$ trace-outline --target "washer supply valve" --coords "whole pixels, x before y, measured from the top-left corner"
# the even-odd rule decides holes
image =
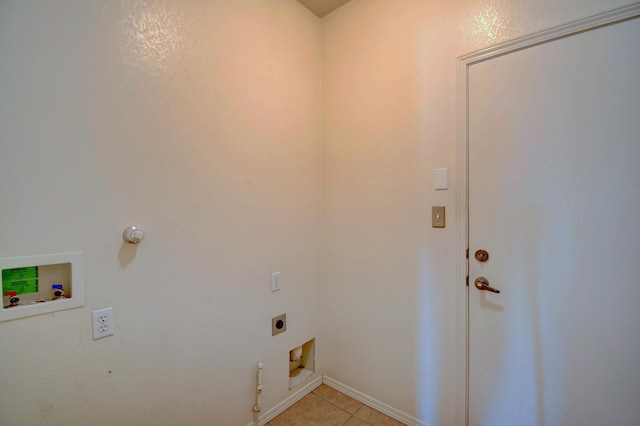
[[[64,292],[62,284],[53,284],[52,287],[53,292],[53,296],[52,300],[66,299]]]
[[[7,291],[6,293],[5,291],[5,296],[9,296],[9,304],[4,308],[7,308],[19,306],[20,299],[21,298],[17,297],[17,292],[13,291]]]

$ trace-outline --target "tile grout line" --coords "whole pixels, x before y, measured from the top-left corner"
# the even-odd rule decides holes
[[[355,415],[356,413],[360,411],[360,409],[366,405],[358,401],[360,403],[360,407],[353,413],[348,412],[348,411],[325,398],[315,393],[315,392],[319,387],[310,392],[312,393],[317,397],[324,401],[345,412],[350,415],[349,416],[341,426],[343,426],[347,424],[351,419],[355,417],[363,423],[369,426],[373,426],[371,424],[365,421],[359,417]]]
[[[350,415],[349,416],[349,417],[343,425],[350,420],[353,415],[346,410],[330,401],[315,393],[316,388],[310,393],[312,393],[317,397],[326,402],[343,411]]]

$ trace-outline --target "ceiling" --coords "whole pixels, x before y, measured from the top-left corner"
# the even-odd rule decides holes
[[[319,17],[323,17],[333,11],[350,1],[351,0],[296,0],[300,3],[306,7]]]

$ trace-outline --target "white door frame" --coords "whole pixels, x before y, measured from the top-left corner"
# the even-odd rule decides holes
[[[474,64],[530,47],[576,34],[580,32],[619,22],[640,16],[640,1],[633,4],[525,36],[459,57],[457,70],[458,85],[457,100],[458,128],[458,152],[456,162],[458,174],[459,189],[457,195],[457,269],[456,282],[459,283],[456,296],[457,330],[457,352],[456,356],[457,368],[456,391],[456,425],[468,425],[468,349],[468,293],[469,289],[468,285],[468,229],[469,211],[468,200],[469,196],[468,173],[468,87],[469,67]]]

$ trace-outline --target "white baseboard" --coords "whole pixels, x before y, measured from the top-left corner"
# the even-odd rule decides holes
[[[428,426],[427,424],[418,419],[373,398],[342,383],[323,374],[322,379],[323,383],[360,402],[376,410],[381,412],[394,419],[408,426]]]
[[[373,398],[342,383],[325,375],[318,375],[283,401],[272,408],[259,417],[258,421],[251,422],[248,426],[263,426],[300,400],[323,383],[360,402],[408,426],[429,426],[429,425],[412,416]]]
[[[247,426],[263,426],[270,421],[290,407],[323,383],[323,379],[322,375],[318,375],[283,401],[278,404],[260,416],[258,422],[252,422]]]

